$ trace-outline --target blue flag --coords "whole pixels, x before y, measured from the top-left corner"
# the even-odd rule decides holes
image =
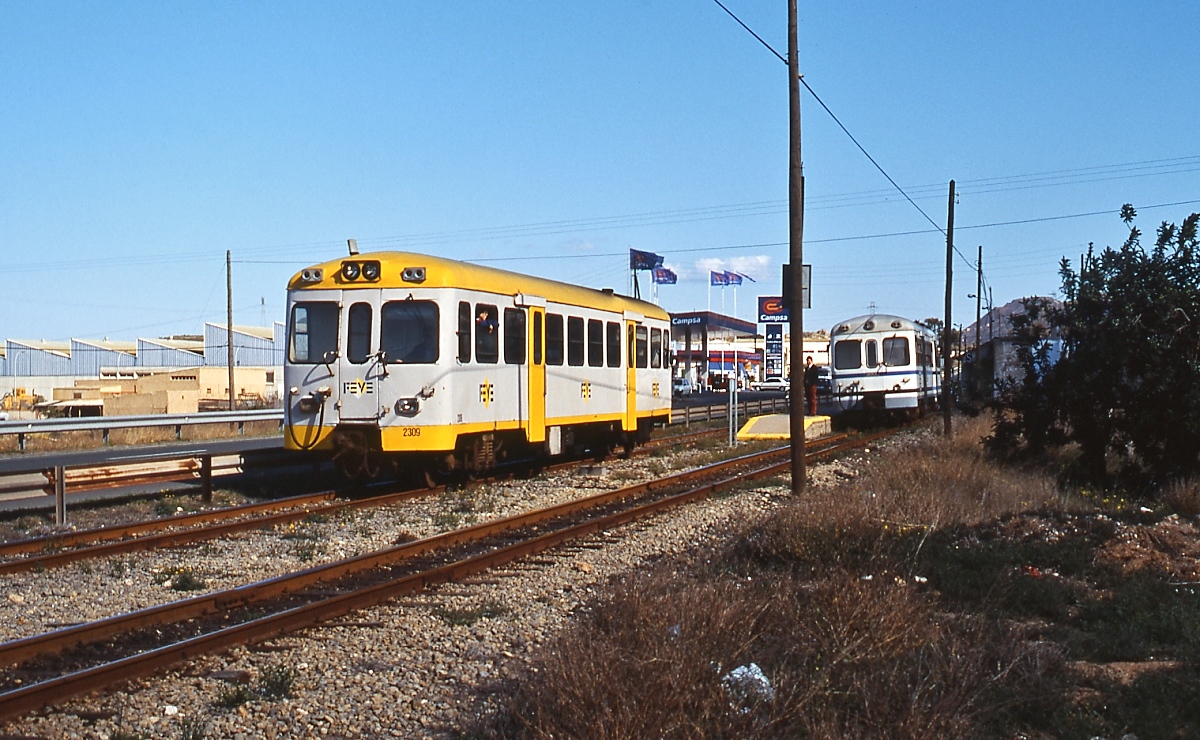
[[[735,272],[726,271],[724,274],[726,279],[726,284],[735,286],[742,284],[742,276]]]
[[[710,286],[724,286],[729,284],[728,273],[722,272],[710,271]]]
[[[663,267],[659,267],[652,270],[653,282],[659,284],[677,284],[677,275],[670,269]]]
[[[662,266],[664,259],[662,256],[652,253],[630,248],[630,270],[652,270]]]

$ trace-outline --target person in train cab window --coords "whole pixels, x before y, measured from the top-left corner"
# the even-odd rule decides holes
[[[808,415],[817,415],[818,393],[819,369],[814,363],[811,356],[805,360],[805,370],[803,376],[803,383]]]
[[[497,326],[497,321],[490,315],[490,311],[486,310],[481,310],[476,320],[477,327],[477,331],[483,331],[489,334],[495,333]]]

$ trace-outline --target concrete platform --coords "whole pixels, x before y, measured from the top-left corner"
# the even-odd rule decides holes
[[[790,417],[786,414],[772,414],[751,418],[741,429],[736,436],[739,441],[744,441],[760,439],[769,439],[790,440]],[[814,439],[829,435],[831,431],[831,416],[804,416],[805,434],[805,439]]]

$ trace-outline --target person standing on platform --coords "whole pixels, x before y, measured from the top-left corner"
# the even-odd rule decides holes
[[[805,360],[805,370],[803,376],[803,382],[805,397],[807,404],[807,414],[814,417],[817,413],[818,401],[818,391],[819,369],[814,363],[811,356]]]

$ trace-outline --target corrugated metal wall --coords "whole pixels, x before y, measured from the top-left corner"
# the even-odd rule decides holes
[[[72,366],[70,358],[66,353],[53,352],[30,346],[14,340],[8,339],[6,345],[7,368],[13,376],[39,376],[72,375]]]
[[[180,368],[201,366],[205,364],[203,354],[165,345],[150,339],[138,338],[137,343],[137,366],[151,368]]]
[[[274,365],[280,366],[284,365],[286,344],[286,325],[282,322],[274,322],[273,326],[274,334]]]
[[[118,351],[72,338],[70,353],[71,375],[78,377],[99,377],[101,367],[134,367],[136,363],[136,357],[131,353]]]
[[[11,339],[5,340],[5,354],[0,356],[0,376],[39,377],[58,376],[99,377],[101,368],[128,367],[177,368],[227,365],[227,334],[224,326],[205,324],[203,353],[173,347],[152,339],[138,338],[135,355],[82,340],[73,339],[61,351],[45,349]],[[283,365],[286,342],[286,326],[276,321],[269,330],[274,337],[262,337],[234,329],[234,354],[236,365],[250,367],[279,367]]]
[[[276,365],[276,344],[273,339],[261,337],[241,332],[235,325],[233,334],[235,366],[268,367]],[[213,324],[205,323],[205,364],[209,366],[228,366],[228,335],[226,327]]]

